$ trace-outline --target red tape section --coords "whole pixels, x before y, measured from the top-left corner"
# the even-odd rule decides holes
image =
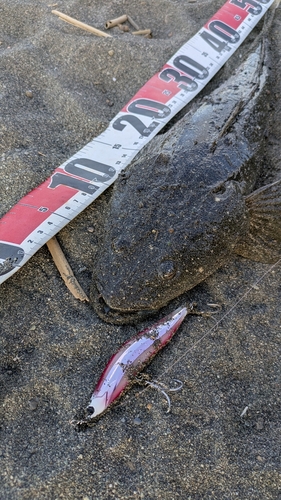
[[[13,274],[45,243],[91,203],[115,180],[119,172],[127,166],[141,149],[151,140],[176,113],[195,97],[231,56],[269,8],[275,0],[228,0],[197,34],[181,47],[162,69],[149,80],[114,118],[106,130],[54,171],[50,178],[21,199],[0,221],[0,284]]]

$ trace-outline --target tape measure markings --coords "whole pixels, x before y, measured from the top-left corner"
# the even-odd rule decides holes
[[[120,171],[126,167],[136,155],[167,123],[174,116],[202,90],[245,39],[267,10],[275,0],[228,0],[206,24],[170,58],[160,71],[153,76],[133,97],[110,122],[106,130],[86,145],[60,166],[56,168],[48,179],[21,199],[0,221],[0,283],[16,272],[38,249],[90,204],[109,186],[114,182]]]

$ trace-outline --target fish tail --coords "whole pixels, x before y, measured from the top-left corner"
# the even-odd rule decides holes
[[[239,242],[235,250],[236,253],[252,260],[267,263],[274,263],[281,258],[281,179],[258,189],[246,197],[245,200],[249,221],[249,230],[247,235],[244,240]]]

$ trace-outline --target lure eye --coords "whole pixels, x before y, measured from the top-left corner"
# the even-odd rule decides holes
[[[159,275],[164,279],[170,279],[174,277],[176,273],[176,267],[174,262],[172,261],[166,260],[168,261],[164,261],[160,264],[159,271]]]
[[[94,407],[90,406],[89,407],[88,405],[87,410],[89,416],[94,414],[95,411]]]

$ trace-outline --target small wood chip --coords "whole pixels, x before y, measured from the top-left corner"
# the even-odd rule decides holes
[[[240,415],[240,417],[244,417],[246,414],[249,408],[249,406],[246,406]]]
[[[108,29],[109,29],[123,23],[127,21],[128,18],[127,15],[123,15],[119,17],[112,20],[107,21],[105,24],[105,28]]]
[[[128,26],[124,24],[118,24],[118,28],[122,31],[124,32],[128,32],[130,31]]]
[[[152,37],[152,33],[150,29],[143,29],[145,30],[140,30],[132,32],[133,35],[140,35],[140,36],[142,35],[146,37]]]

